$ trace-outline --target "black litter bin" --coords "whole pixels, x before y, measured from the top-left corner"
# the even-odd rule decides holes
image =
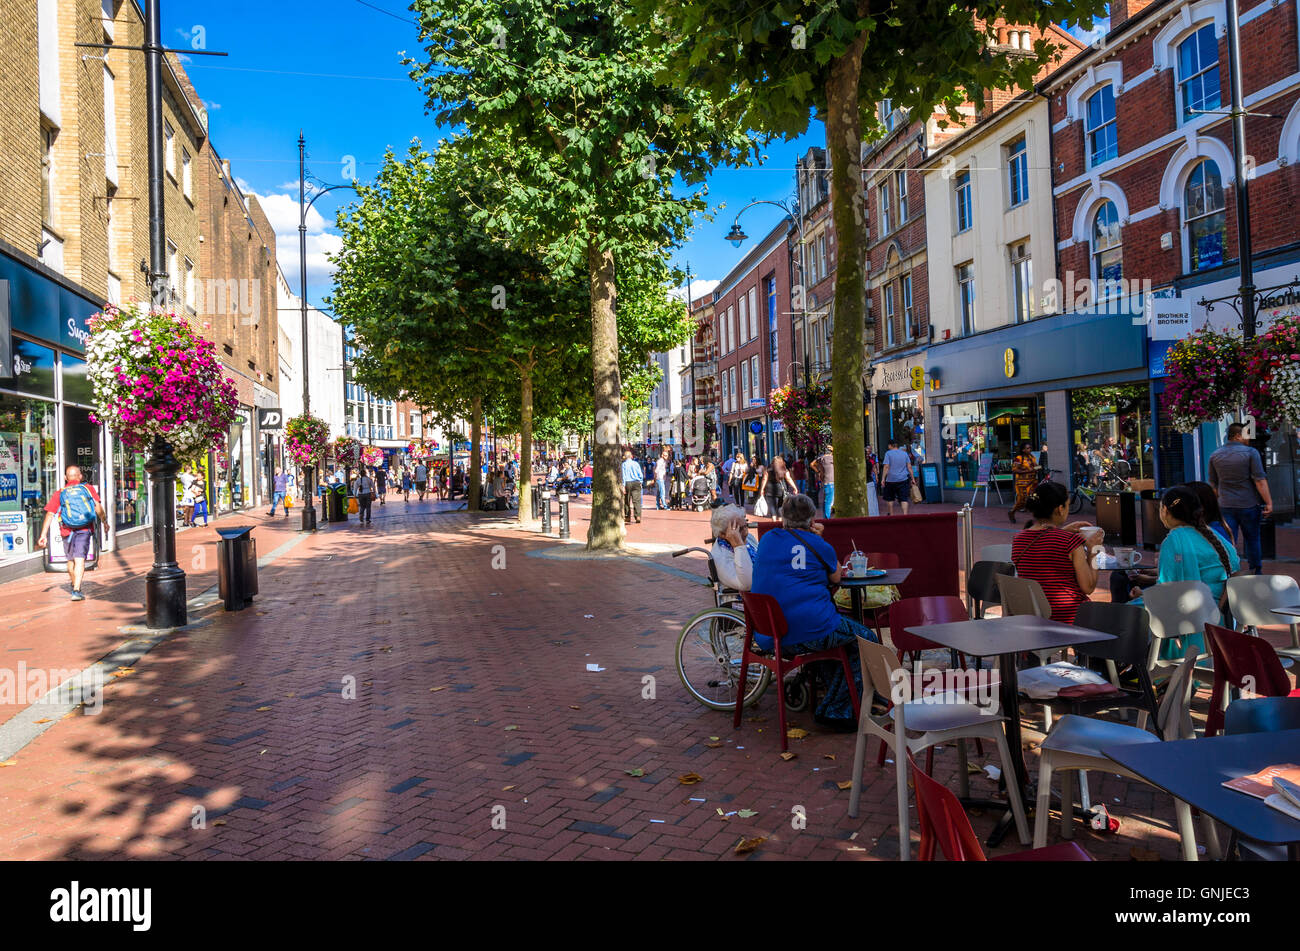
[[[1146,489],[1139,492],[1140,500],[1143,549],[1156,550],[1168,533],[1168,530],[1160,518],[1160,491],[1153,489]]]
[[[239,526],[228,528],[219,528],[218,558],[219,594],[227,611],[238,611],[246,607],[258,592],[256,541],[252,536],[252,526]]]
[[[1098,492],[1096,496],[1097,525],[1103,529],[1108,543],[1129,546],[1135,545],[1137,537],[1136,524],[1136,506],[1137,494],[1132,492]]]
[[[348,492],[346,484],[341,483],[329,488],[326,493],[325,501],[329,521],[334,522],[348,521],[347,504]]]

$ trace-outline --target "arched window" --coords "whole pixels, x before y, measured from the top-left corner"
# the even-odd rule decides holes
[[[1226,230],[1225,197],[1219,168],[1213,160],[1206,159],[1198,163],[1189,175],[1184,191],[1184,211],[1189,272],[1222,265],[1225,258]]]
[[[1105,299],[1118,291],[1118,285],[1123,276],[1121,231],[1118,212],[1114,202],[1108,199],[1103,201],[1094,214],[1092,225],[1092,246],[1093,278],[1097,286],[1097,299]]]
[[[1193,118],[1199,113],[1218,109],[1221,103],[1218,46],[1214,23],[1203,26],[1178,45],[1177,81],[1183,121]]]

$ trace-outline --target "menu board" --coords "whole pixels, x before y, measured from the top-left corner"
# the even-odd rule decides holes
[[[994,459],[992,453],[985,453],[981,455],[977,475],[977,484],[985,484],[989,482],[991,474]]]

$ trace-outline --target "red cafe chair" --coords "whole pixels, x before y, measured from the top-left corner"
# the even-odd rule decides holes
[[[936,844],[948,861],[988,861],[959,799],[954,793],[922,771],[908,752],[908,758],[914,780],[916,804],[921,838],[918,855],[921,861],[934,861]],[[1072,840],[1051,846],[993,857],[993,861],[1092,861],[1092,857]]]
[[[1293,689],[1274,647],[1264,638],[1236,631],[1206,622],[1205,627],[1206,637],[1213,659],[1214,677],[1205,731],[1205,737],[1215,736],[1223,729],[1225,710],[1228,704],[1228,691],[1230,687],[1247,688],[1257,697],[1277,697],[1300,696],[1300,689]]]
[[[787,658],[782,655],[781,640],[788,632],[788,625],[778,602],[772,596],[743,591],[742,596],[747,630],[738,677],[740,683],[745,684],[749,665],[757,664],[772,671],[776,689],[782,753],[788,750],[787,724],[784,697],[784,676],[808,663],[823,661],[838,661],[842,664],[852,699],[855,719],[860,715],[860,703],[850,663],[849,650],[853,645],[797,655]],[[756,632],[762,632],[774,640],[771,657],[753,651],[753,639]],[[738,729],[741,723],[745,691],[738,690],[733,726]]]

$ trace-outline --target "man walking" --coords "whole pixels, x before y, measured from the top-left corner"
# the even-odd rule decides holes
[[[57,515],[59,519],[59,527],[72,584],[71,601],[84,601],[81,589],[85,565],[97,520],[106,521],[106,515],[95,487],[83,484],[83,476],[79,467],[70,464],[65,471],[65,486],[61,491],[55,492],[45,506],[45,516],[36,546],[43,549],[47,543],[50,522]]]
[[[1261,518],[1272,513],[1271,496],[1259,452],[1249,445],[1241,423],[1233,423],[1228,426],[1227,441],[1209,457],[1209,482],[1218,495],[1222,518],[1235,544],[1240,526],[1246,558],[1254,574],[1262,574]]]
[[[829,445],[825,452],[814,460],[813,467],[822,485],[822,500],[823,514],[825,518],[832,518],[835,491],[834,484],[834,467],[833,450]]]
[[[895,500],[901,503],[903,516],[908,514],[910,498],[910,487],[913,477],[912,465],[908,453],[899,448],[897,441],[890,441],[888,450],[884,458],[882,472],[883,498],[888,504],[888,515],[893,516]]]
[[[654,464],[654,474],[656,489],[656,510],[662,510],[668,508],[668,493],[667,482],[669,450],[664,449]]]
[[[281,468],[276,468],[272,488],[272,502],[269,517],[274,517],[277,504],[283,505],[288,487],[288,478]],[[288,518],[288,507],[284,506],[283,516]]]
[[[418,500],[423,502],[427,486],[428,472],[427,466],[421,461],[415,466],[414,475],[415,486]]]
[[[364,522],[368,525],[371,521],[371,510],[375,489],[375,482],[367,473],[363,466],[358,472],[358,477],[353,481],[352,492],[358,503],[358,523]]]
[[[644,475],[642,468],[635,460],[631,449],[625,449],[622,467],[622,479],[624,487],[624,500],[625,524],[632,522],[634,518],[637,523],[641,523],[642,507],[642,498]]]
[[[387,490],[387,473],[384,468],[374,468],[375,490],[378,495],[381,506],[385,505],[385,498]]]

